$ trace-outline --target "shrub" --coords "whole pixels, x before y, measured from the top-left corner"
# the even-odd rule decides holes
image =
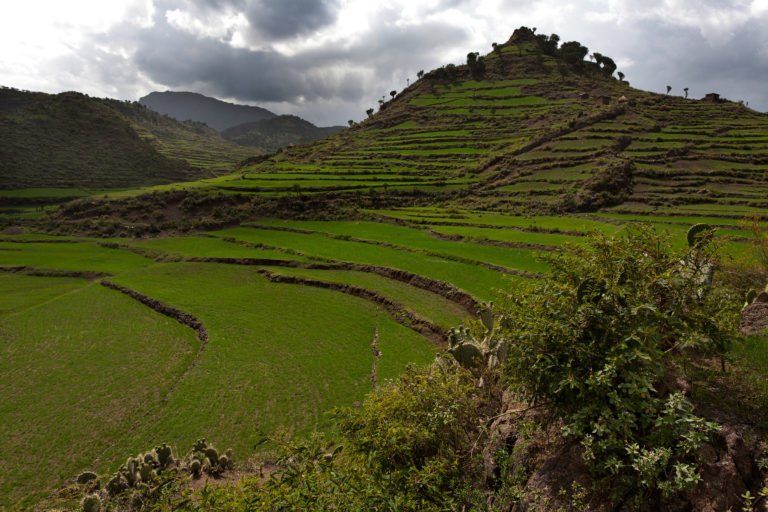
[[[522,285],[510,293],[504,311],[510,326],[503,335],[509,339],[510,350],[503,373],[511,387],[533,403],[546,404],[564,423],[563,435],[582,444],[584,459],[598,478],[607,477],[617,493],[632,493],[645,499],[658,499],[689,488],[700,480],[695,465],[695,453],[717,426],[693,415],[693,406],[676,389],[675,382],[679,369],[693,352],[724,356],[735,330],[740,301],[729,293],[706,286],[714,261],[710,236],[681,254],[671,250],[667,240],[648,227],[640,227],[619,238],[593,235],[588,244],[550,257],[551,276],[540,282]]]

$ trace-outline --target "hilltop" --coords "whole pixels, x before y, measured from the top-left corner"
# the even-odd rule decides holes
[[[214,176],[213,171],[227,170],[236,162],[260,153],[225,141],[214,131],[202,125],[191,123],[181,123],[153,112],[138,104],[113,100],[92,98],[83,94],[71,92],[54,95],[1,88],[0,93],[0,188],[26,188],[43,187],[96,189],[130,187],[186,181]]]
[[[240,124],[222,131],[222,136],[228,140],[246,146],[253,146],[270,152],[274,152],[281,148],[308,143],[339,132],[345,128],[341,126],[319,127],[297,116],[289,115],[283,115],[264,120]]]
[[[336,133],[345,128],[341,126],[319,127],[295,115],[277,115],[264,108],[230,103],[196,93],[168,91],[164,92],[153,92],[138,101],[155,111],[177,119],[197,122],[218,130],[225,139],[237,144],[254,148],[270,153],[289,146],[308,143]]]
[[[139,99],[139,102],[155,111],[182,121],[187,120],[202,122],[218,131],[222,131],[240,124],[270,119],[278,115],[268,110],[260,107],[234,104],[192,92],[183,92],[171,91],[159,92],[155,91]]]

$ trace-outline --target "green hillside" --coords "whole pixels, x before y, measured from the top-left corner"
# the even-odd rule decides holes
[[[284,147],[308,143],[336,133],[340,131],[345,127],[318,127],[298,116],[284,115],[265,120],[245,123],[224,130],[221,135],[226,139],[241,145],[261,148],[269,152],[274,152]]]
[[[211,176],[213,171],[227,171],[238,161],[258,153],[224,141],[214,131],[195,124],[182,124],[154,113],[136,104],[91,98],[78,93],[52,95],[2,88],[0,95],[0,189],[54,188],[59,189],[92,189],[123,188],[191,180]]]

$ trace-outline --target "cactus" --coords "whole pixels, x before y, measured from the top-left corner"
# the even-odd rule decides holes
[[[483,357],[481,349],[475,343],[462,343],[454,347],[449,350],[456,360],[464,367],[468,369],[475,369],[482,363]]]
[[[483,324],[489,332],[494,329],[494,320],[493,307],[490,303],[478,311],[478,314]]]
[[[167,468],[174,461],[171,447],[166,444],[164,444],[155,448],[156,453],[158,462],[161,468]]]
[[[117,473],[107,482],[106,489],[110,496],[114,496],[119,494],[124,491],[129,487],[128,483],[126,479],[122,473]]]
[[[476,339],[466,327],[453,329],[449,334],[450,352],[460,365],[473,371],[478,371],[482,365],[490,369],[496,367],[505,360],[508,352],[508,345],[506,341],[500,338],[497,326],[504,330],[510,328],[509,321],[506,317],[497,318],[493,311],[493,305],[490,303],[478,312],[481,321],[486,330],[484,337],[480,340]]]
[[[229,465],[229,458],[225,455],[221,455],[223,456],[219,457],[218,464],[221,470],[223,470],[228,469]]]
[[[202,468],[201,462],[196,459],[191,461],[189,468],[190,472],[196,477],[200,475]]]
[[[91,471],[85,471],[78,475],[76,479],[77,484],[83,485],[91,482],[98,479],[98,475]]]
[[[207,447],[207,444],[206,439],[202,438],[204,439],[199,439],[194,443],[193,447],[193,451],[198,452],[204,452]]]
[[[139,473],[142,482],[151,482],[154,478],[156,474],[154,470],[153,464],[149,463],[145,463],[140,466]]]
[[[758,293],[755,298],[753,302],[766,303],[768,303],[768,292],[763,291],[759,293]]]
[[[232,460],[233,454],[233,450],[230,448],[228,448],[225,453],[225,454],[231,462]]]
[[[687,238],[688,246],[692,248],[697,246],[711,238],[713,228],[708,224],[700,223],[692,226],[687,233]]]
[[[124,467],[125,470],[122,472],[127,482],[128,486],[133,487],[137,483],[138,479],[138,475],[139,461],[135,458],[130,457],[127,461]]]
[[[153,452],[147,452],[143,457],[143,462],[146,464],[150,464],[154,466],[158,464],[158,462]]]
[[[218,462],[219,456],[217,450],[211,445],[204,450],[204,453],[206,457],[210,462],[211,465],[216,465]]]
[[[81,507],[83,512],[99,512],[101,509],[101,500],[98,495],[92,494],[84,497],[81,503]]]

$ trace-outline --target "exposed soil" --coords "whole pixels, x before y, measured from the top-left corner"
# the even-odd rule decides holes
[[[198,338],[201,342],[200,352],[205,351],[205,346],[208,340],[208,334],[202,323],[197,317],[166,304],[127,287],[105,280],[101,280],[100,284],[105,287],[118,291],[142,303],[157,312],[173,319],[195,330]]]
[[[763,333],[768,333],[768,303],[755,301],[743,310],[740,325],[740,331],[744,334],[751,335],[755,335]]]
[[[0,272],[13,273],[42,277],[55,277],[78,278],[92,280],[110,276],[111,274],[102,272],[90,271],[71,271],[51,269],[42,269],[26,266],[0,267]]]

